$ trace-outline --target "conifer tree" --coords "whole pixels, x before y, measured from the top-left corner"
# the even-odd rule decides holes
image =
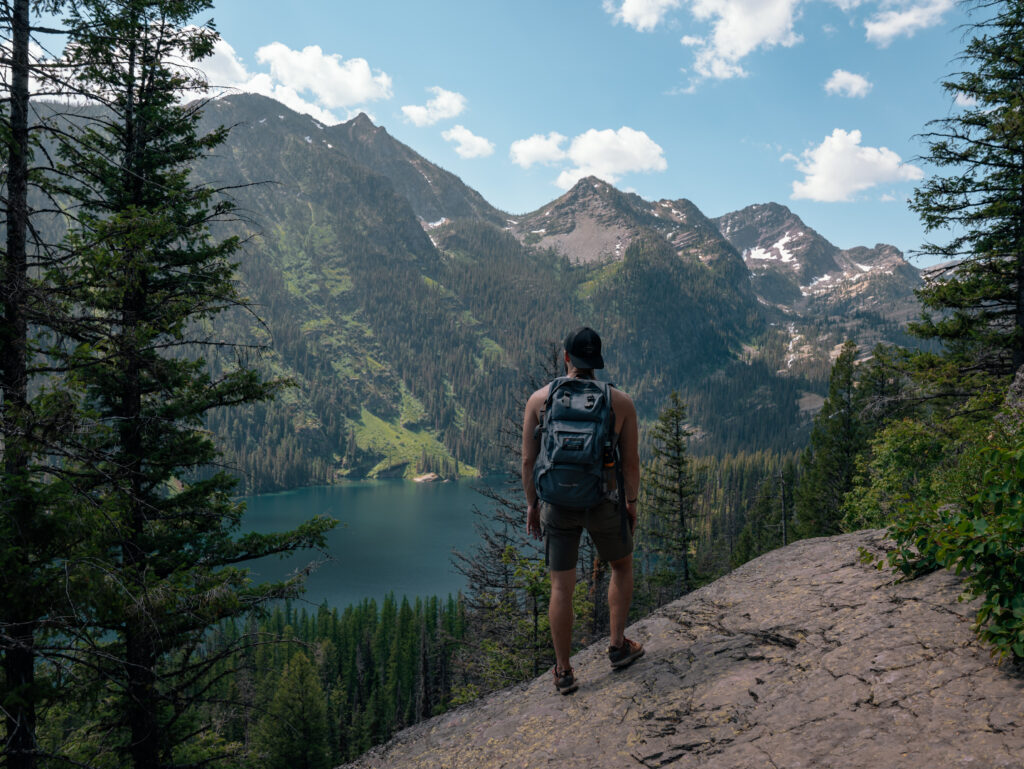
[[[925,243],[921,253],[948,261],[938,268],[918,294],[928,314],[910,329],[920,337],[942,341],[942,357],[920,357],[934,390],[950,393],[959,400],[988,391],[997,397],[1008,377],[1024,363],[1024,124],[1021,120],[1021,103],[1024,97],[1021,74],[1024,69],[1024,3],[1016,1],[984,0],[972,3],[975,12],[989,15],[972,25],[974,33],[960,59],[964,68],[941,84],[956,104],[948,116],[932,122],[925,161],[949,173],[932,175],[916,192],[911,207],[920,215],[928,231],[951,234],[946,243]]]
[[[780,545],[781,539],[772,523],[777,495],[774,488],[773,478],[766,478],[758,490],[756,499],[747,511],[745,523],[739,534],[732,556],[732,566],[738,566]]]
[[[230,214],[231,206],[212,189],[191,183],[191,167],[226,137],[223,128],[201,137],[196,129],[200,104],[181,105],[182,97],[203,84],[188,64],[209,54],[216,38],[212,28],[190,26],[194,17],[211,6],[207,0],[81,0],[70,7],[67,58],[80,87],[103,105],[76,140],[60,145],[64,190],[78,211],[66,243],[78,261],[59,275],[60,286],[78,310],[63,363],[70,371],[67,382],[86,418],[62,475],[68,485],[68,505],[92,525],[81,556],[70,567],[72,593],[92,636],[80,650],[81,670],[96,670],[97,714],[105,723],[108,742],[95,747],[138,769],[177,765],[184,742],[194,746],[207,730],[190,722],[206,672],[237,649],[233,645],[212,656],[195,655],[211,625],[251,610],[270,598],[294,593],[302,580],[255,586],[241,564],[258,557],[322,544],[327,521],[315,520],[285,534],[235,536],[245,507],[231,498],[235,478],[209,468],[219,455],[202,421],[211,409],[270,398],[277,390],[243,363],[213,379],[196,351],[213,342],[204,335],[204,322],[241,301],[233,281],[236,238],[212,239],[209,224]]]
[[[854,342],[847,340],[833,366],[829,384],[829,394],[821,410],[815,418],[809,444],[801,458],[801,476],[795,497],[796,517],[800,535],[806,537],[839,534],[843,514],[841,509],[844,497],[853,485],[856,457],[866,444],[866,431],[860,417],[861,396],[857,388],[855,362],[858,348]]]
[[[644,516],[641,526],[644,549],[653,557],[655,582],[676,586],[684,593],[692,589],[697,578],[691,553],[696,537],[694,516],[695,512],[696,491],[686,442],[691,433],[686,424],[686,409],[677,391],[672,391],[651,432],[653,458],[643,477],[644,505]]]
[[[314,666],[303,652],[298,652],[291,658],[278,684],[276,692],[265,716],[261,720],[256,739],[260,765],[268,769],[325,769],[329,766],[327,708],[327,700]]]
[[[4,544],[0,570],[3,575],[3,615],[0,619],[0,651],[4,665],[0,701],[3,710],[6,736],[3,753],[11,769],[33,768],[36,720],[35,675],[36,636],[41,612],[35,607],[37,595],[32,588],[39,514],[33,498],[29,467],[31,450],[25,439],[28,420],[28,325],[26,309],[29,280],[27,262],[29,137],[28,132],[29,78],[29,0],[4,3],[6,26],[11,35],[8,50],[11,78],[8,103],[4,112],[2,159],[4,170],[3,224],[6,231],[0,280],[0,391],[0,437],[3,443],[0,530]]]
[[[38,706],[48,697],[48,687],[36,675],[42,636],[63,624],[66,611],[60,607],[63,546],[76,538],[75,525],[53,501],[49,462],[60,450],[63,435],[70,430],[75,411],[59,388],[50,387],[40,372],[53,366],[46,356],[55,319],[64,312],[44,274],[59,260],[41,236],[43,217],[53,218],[53,210],[39,210],[52,188],[46,154],[38,151],[42,136],[48,129],[35,110],[40,85],[53,96],[64,92],[50,65],[31,53],[35,33],[58,31],[41,27],[40,14],[59,11],[62,1],[6,0],[0,3],[0,229],[4,233],[0,248],[0,608],[0,708],[3,730],[0,740],[0,763],[15,769],[35,767],[40,757],[36,732]]]

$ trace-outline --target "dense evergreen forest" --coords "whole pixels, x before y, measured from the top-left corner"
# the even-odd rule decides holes
[[[287,377],[293,387],[273,403],[211,414],[208,422],[249,491],[266,491],[355,477],[411,476],[430,470],[449,476],[500,469],[503,458],[496,436],[503,417],[538,367],[570,329],[585,323],[600,329],[610,355],[609,376],[633,395],[646,421],[653,420],[664,397],[679,388],[701,428],[700,453],[757,449],[792,451],[805,442],[810,418],[796,407],[803,392],[823,391],[828,364],[789,375],[782,331],[768,322],[752,292],[741,258],[717,235],[691,241],[683,255],[660,234],[636,239],[617,261],[575,265],[559,253],[525,246],[491,217],[447,219],[426,229],[388,180],[320,143],[307,143],[296,133],[306,130],[310,119],[286,112],[259,96],[221,98],[205,108],[204,125],[231,124],[234,152],[215,154],[196,171],[204,179],[237,179],[252,184],[233,193],[248,218],[223,227],[244,240],[246,256],[238,271],[255,313],[223,313],[215,323],[223,336],[263,349],[258,364],[267,376]],[[385,141],[369,121],[354,121],[343,136],[323,127],[324,141],[364,145]],[[744,343],[762,350],[755,362],[739,355]]]
[[[274,641],[253,647],[215,679],[216,696],[201,717],[222,724],[219,737],[237,747],[246,765],[330,767],[354,757],[389,738],[395,731],[445,710],[457,701],[464,678],[454,659],[465,635],[464,607],[453,598],[409,601],[388,596],[380,606],[369,600],[341,610],[323,606],[312,612],[286,604],[258,621],[235,621],[221,626],[207,640],[207,651],[213,654],[242,636],[252,635]]]
[[[643,408],[642,479],[633,616],[639,616],[792,539],[887,525],[896,545],[880,563],[907,579],[937,568],[955,568],[978,603],[978,636],[998,657],[1024,659],[1024,381],[1024,215],[1020,77],[1005,62],[1024,60],[1024,4],[985,1],[960,72],[944,86],[974,103],[938,121],[927,135],[930,161],[944,171],[919,188],[912,203],[932,232],[961,233],[925,249],[947,261],[918,292],[926,314],[896,335],[913,345],[841,346],[827,372],[819,361],[791,369],[784,342],[749,290],[736,289],[742,263],[732,251],[679,252],[658,238],[637,238],[620,261],[578,265],[545,251],[525,249],[487,217],[452,221],[426,232],[392,184],[355,162],[331,157],[337,175],[304,173],[323,159],[278,133],[275,152],[223,153],[229,134],[208,124],[217,107],[184,100],[204,84],[169,60],[171,50],[199,59],[211,52],[216,32],[189,24],[208,0],[85,0],[55,7],[73,45],[59,68],[29,59],[33,4],[19,0],[3,5],[11,93],[1,112],[4,163],[0,435],[0,662],[3,767],[325,767],[354,756],[419,720],[551,668],[547,570],[537,544],[526,537],[516,451],[522,400],[532,382],[552,375],[552,342],[581,320],[603,329],[615,375]],[[458,596],[299,609],[304,573],[267,585],[252,582],[247,566],[256,559],[323,547],[331,520],[314,519],[280,534],[240,534],[239,478],[223,469],[223,450],[255,480],[250,488],[274,488],[431,468],[449,476],[481,467],[510,470],[510,483],[482,504],[479,545],[453,558],[467,585]],[[608,569],[585,540],[577,567],[575,649],[606,637]],[[32,123],[30,75],[53,91],[102,103]],[[252,163],[235,203],[203,181]],[[285,217],[255,230],[250,222],[271,200],[285,200]],[[288,195],[258,180],[276,170],[295,182]],[[816,391],[825,401],[812,419],[798,404]]]

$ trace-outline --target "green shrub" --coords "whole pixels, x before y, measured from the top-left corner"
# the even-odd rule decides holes
[[[964,506],[948,505],[937,509],[927,505],[905,506],[899,520],[889,529],[898,546],[886,555],[889,565],[909,577],[939,567],[949,568],[964,577],[964,599],[982,598],[974,627],[982,641],[991,647],[994,655],[1001,658],[1010,655],[1016,659],[1024,659],[1024,442],[1011,448],[992,447],[981,452],[984,468],[979,491]]]

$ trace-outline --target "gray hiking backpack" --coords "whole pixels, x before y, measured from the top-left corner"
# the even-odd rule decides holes
[[[570,377],[561,377],[552,381],[535,435],[539,436],[539,452],[534,465],[534,485],[540,499],[554,506],[575,509],[591,508],[608,499],[607,471],[615,467],[618,487],[622,488],[621,473],[614,433],[615,423],[609,383],[594,380]]]

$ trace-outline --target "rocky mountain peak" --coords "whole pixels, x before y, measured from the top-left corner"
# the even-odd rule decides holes
[[[361,112],[356,116],[347,122],[356,130],[375,130],[377,127],[365,112]]]
[[[623,193],[605,181],[591,175],[578,181],[572,188],[548,205],[512,221],[511,232],[528,245],[537,244],[559,251],[575,263],[586,263],[621,258],[629,244],[639,235],[642,223],[637,221],[636,212],[638,204],[643,209],[643,201],[637,196]]]
[[[557,209],[570,209],[577,213],[588,211],[597,215],[606,213],[609,206],[614,204],[617,198],[624,196],[622,192],[600,178],[593,176],[589,176],[580,180],[569,190],[546,207],[550,210]]]
[[[622,259],[630,244],[645,235],[668,242],[680,257],[721,264],[731,261],[733,269],[745,273],[742,262],[711,221],[691,201],[682,198],[674,201],[665,199],[652,204],[634,193],[625,193],[599,178],[591,176],[580,180],[571,189],[551,203],[513,222],[512,231],[524,243],[557,250],[576,264]]]
[[[761,204],[754,204],[737,211],[718,218],[716,221],[723,235],[741,252],[755,247],[763,238],[764,233],[784,234],[787,230],[804,227],[803,223],[787,206],[770,202]]]
[[[885,244],[843,250],[829,242],[784,205],[769,203],[753,205],[713,220],[722,233],[741,254],[754,282],[755,290],[769,303],[786,311],[802,313],[810,303],[824,304],[832,314],[852,309],[876,309],[892,319],[904,319],[914,314],[916,306],[913,291],[920,281],[918,271],[904,260],[901,252],[893,246]]]
[[[334,132],[344,131],[351,140],[376,147],[381,151],[393,154],[395,148],[388,146],[392,141],[385,128],[375,125],[365,112],[360,112],[357,116],[335,127]]]
[[[579,180],[563,197],[586,197],[596,195],[606,195],[617,191],[614,187],[604,180],[596,176],[590,175]]]
[[[753,205],[718,218],[715,222],[722,233],[742,255],[749,269],[756,273],[771,270],[795,274],[801,284],[805,284],[824,274],[837,269],[834,256],[838,249],[809,227],[787,207],[776,203]]]
[[[1024,671],[995,663],[970,630],[977,604],[959,603],[960,579],[945,570],[904,583],[859,561],[860,547],[877,555],[888,546],[884,531],[868,531],[834,537],[805,540],[759,557],[719,580],[668,605],[628,629],[626,634],[646,645],[646,656],[624,671],[609,670],[604,638],[571,659],[582,687],[570,697],[556,693],[549,672],[530,682],[496,693],[401,732],[390,743],[370,751],[350,766],[362,769],[389,767],[421,768],[574,767],[617,769],[624,766],[723,769],[808,766],[836,769],[977,766],[989,769],[1019,769],[1024,749]]]

